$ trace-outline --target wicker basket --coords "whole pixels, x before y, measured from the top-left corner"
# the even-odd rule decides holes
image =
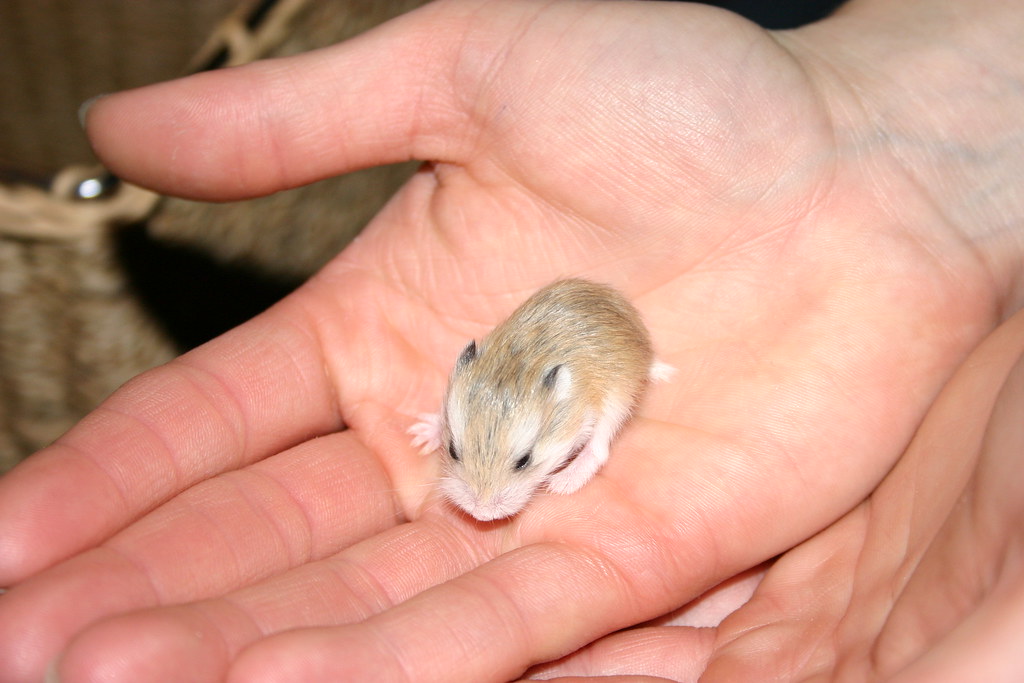
[[[159,3],[125,0],[85,3],[68,0],[40,5],[29,0],[0,2],[1,79],[15,84],[19,96],[0,110],[0,129],[20,132],[0,140],[0,384],[0,472],[51,441],[127,379],[244,320],[290,290],[348,242],[413,170],[409,165],[371,169],[254,201],[215,205],[163,198],[112,178],[94,164],[73,113],[79,102],[93,95],[172,77],[189,71],[245,62],[262,56],[292,54],[337,42],[420,4],[423,0],[248,0],[217,22],[236,2],[204,0]],[[52,178],[45,188],[32,180]],[[132,61],[118,58],[130,51]]]

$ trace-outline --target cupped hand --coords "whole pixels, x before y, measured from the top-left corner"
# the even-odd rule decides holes
[[[909,683],[1013,682],[1024,676],[1024,660],[1018,643],[1024,624],[1024,481],[1019,475],[1024,453],[1024,313],[1018,313],[981,343],[940,393],[903,456],[870,496],[846,515],[772,563],[750,600],[750,577],[723,588],[666,625],[658,623],[609,635],[561,660],[535,668],[532,677],[644,674],[677,681],[784,681],[873,680]],[[708,625],[705,604],[714,602],[720,609],[736,609],[716,629],[684,627],[689,624]]]
[[[11,680],[35,680],[53,660],[62,680],[301,680],[324,679],[503,680],[565,655],[614,630],[669,612],[721,581],[794,546],[857,507],[898,459],[937,391],[967,352],[1002,317],[1011,283],[1004,269],[941,204],[954,200],[914,175],[909,161],[873,135],[877,102],[836,75],[844,65],[795,33],[781,40],[722,10],[662,3],[439,2],[329,50],[199,76],[105,98],[88,112],[89,133],[99,154],[118,175],[162,191],[209,199],[231,199],[271,192],[363,166],[413,158],[429,161],[355,242],[294,294],[248,323],[124,387],[68,434],[0,481],[0,584],[13,586],[0,600],[0,654]],[[437,409],[448,368],[467,339],[484,333],[536,289],[568,274],[612,283],[637,303],[650,327],[659,356],[681,370],[671,384],[653,386],[598,476],[576,495],[541,494],[514,520],[477,524],[437,499],[435,460],[417,455],[404,434],[418,413]]]

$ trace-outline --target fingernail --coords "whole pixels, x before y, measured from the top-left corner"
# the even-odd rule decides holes
[[[80,106],[77,113],[80,126],[85,130],[87,115],[89,110],[96,101],[106,96],[106,92],[101,94],[96,95],[84,101]]]

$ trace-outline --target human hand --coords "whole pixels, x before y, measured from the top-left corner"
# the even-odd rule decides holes
[[[573,651],[610,631],[668,612],[719,581],[797,544],[857,506],[897,460],[936,392],[971,347],[1011,308],[1018,245],[1002,234],[982,241],[967,188],[948,189],[964,165],[916,164],[892,143],[877,143],[874,112],[886,111],[888,130],[901,130],[896,94],[878,86],[826,50],[828,27],[778,40],[730,14],[702,7],[653,3],[496,3],[442,2],[327,51],[210,74],[107,98],[90,110],[89,129],[100,155],[120,176],[183,195],[227,199],[268,192],[369,164],[416,158],[434,161],[408,184],[357,241],[300,290],[259,318],[125,387],[68,435],[0,481],[0,582],[15,587],[0,600],[0,659],[12,662],[12,680],[35,679],[57,653],[64,681],[102,674],[131,680],[311,677],[404,674],[417,680],[499,680]],[[575,496],[541,495],[509,523],[478,525],[431,498],[435,466],[412,451],[404,432],[419,412],[436,409],[449,365],[467,338],[478,337],[534,290],[563,275],[581,275],[620,286],[643,310],[660,356],[681,370],[673,385],[654,387],[598,477]]]
[[[934,403],[905,454],[870,496],[842,518],[775,561],[749,602],[742,585],[722,596],[725,606],[740,606],[714,630],[655,625],[611,634],[562,660],[531,671],[535,677],[642,674],[673,680],[738,681],[882,680],[903,683],[1011,682],[1021,680],[1024,668],[1018,641],[1024,625],[1024,573],[1021,553],[1024,516],[1021,470],[1024,440],[1024,313],[1018,313],[986,339],[968,358]]]

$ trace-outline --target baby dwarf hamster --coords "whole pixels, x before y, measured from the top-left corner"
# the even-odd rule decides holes
[[[449,499],[477,519],[484,521],[512,516],[522,509],[539,486],[560,494],[574,493],[591,479],[607,459],[610,442],[631,411],[647,379],[666,379],[673,369],[654,360],[649,335],[636,309],[613,288],[577,278],[555,282],[536,293],[479,343],[471,341],[460,354],[450,377],[440,415],[425,415],[409,431],[425,454],[441,448],[444,460],[442,489]]]

